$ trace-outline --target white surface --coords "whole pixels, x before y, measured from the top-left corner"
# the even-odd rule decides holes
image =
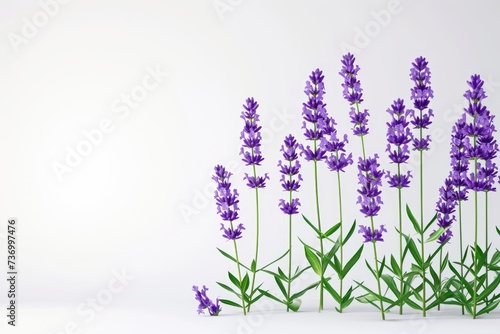
[[[430,103],[436,114],[432,127],[433,149],[426,159],[426,208],[433,210],[438,188],[448,171],[448,141],[451,125],[465,100],[462,96],[471,73],[479,73],[487,81],[488,107],[498,116],[500,74],[497,35],[500,28],[496,1],[400,1],[397,10],[380,25],[374,15],[391,6],[389,1],[228,1],[232,9],[219,16],[212,0],[194,1],[69,1],[16,52],[9,41],[9,33],[21,34],[24,22],[41,13],[38,1],[1,0],[0,7],[0,215],[0,232],[4,234],[7,217],[19,218],[19,333],[60,333],[70,321],[81,325],[82,333],[163,333],[174,327],[180,332],[237,333],[240,318],[227,306],[219,319],[197,316],[191,285],[209,285],[209,296],[227,297],[214,283],[225,278],[230,265],[214,247],[230,248],[220,237],[219,225],[211,195],[213,165],[233,161],[241,167],[238,156],[241,106],[249,95],[259,101],[262,124],[268,131],[263,151],[266,159],[260,171],[270,172],[272,180],[263,192],[262,264],[286,248],[286,222],[276,205],[280,194],[276,165],[283,136],[292,131],[301,140],[301,104],[306,99],[302,89],[310,72],[318,67],[324,70],[329,113],[337,119],[341,132],[349,132],[348,106],[341,96],[340,60],[345,43],[355,45],[359,30],[373,29],[369,42],[356,53],[366,106],[371,114],[367,151],[384,156],[386,111],[392,101],[401,96],[410,107],[409,90],[412,85],[408,76],[411,62],[421,54],[429,60],[435,99]],[[392,315],[383,324],[374,310],[355,303],[343,316],[333,313],[331,299],[324,314],[316,314],[317,291],[306,295],[303,313],[287,314],[276,308],[253,333],[271,333],[287,327],[290,332],[348,330],[401,333],[436,332],[451,329],[462,331],[498,325],[498,311],[483,320],[473,322],[466,317],[453,316],[454,310],[440,314],[432,312],[428,320]],[[59,182],[52,166],[55,161],[63,163],[69,149],[75,149],[85,138],[82,132],[98,128],[106,118],[114,125],[87,157]],[[89,298],[105,295],[114,271],[126,270],[133,278],[88,325],[75,309]],[[241,192],[241,221],[248,226],[241,242],[242,256],[248,263],[253,251],[253,213],[251,193],[243,187],[242,167],[232,182]],[[138,106],[125,116],[115,103],[141,85],[153,68],[166,73]],[[335,178],[323,167],[320,173],[324,222],[336,222]],[[361,218],[355,203],[355,169],[346,172],[345,198],[347,219]],[[302,213],[313,216],[311,165],[303,164]],[[395,193],[384,187],[384,207],[376,223],[393,224]],[[379,252],[389,254],[398,248],[392,228]],[[296,232],[314,243],[309,230],[297,219]],[[365,278],[367,270],[359,264],[350,278]],[[0,305],[5,305],[6,281],[0,280]],[[417,206],[415,186],[404,199]],[[359,155],[359,142],[353,137],[348,148]],[[0,233],[0,258],[4,259],[5,240]],[[194,211],[188,218],[180,213],[187,207]],[[457,252],[458,243],[454,239],[449,251]],[[7,329],[3,314],[0,328]],[[350,247],[357,247],[355,235]],[[371,249],[364,253],[371,260]],[[492,207],[492,217],[499,209]]]

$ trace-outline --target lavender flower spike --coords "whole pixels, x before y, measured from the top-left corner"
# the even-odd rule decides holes
[[[344,135],[342,139],[338,138],[337,131],[335,127],[336,123],[333,118],[329,117],[319,123],[321,128],[323,132],[323,137],[321,138],[320,147],[326,152],[330,153],[330,154],[325,161],[328,167],[331,171],[340,172],[340,171],[344,172],[344,168],[352,164],[353,162],[352,157],[352,153],[346,154],[345,147],[348,142],[347,135]]]
[[[429,68],[428,63],[424,57],[419,57],[412,63],[412,67],[410,70],[410,77],[415,85],[411,90],[411,98],[413,102],[415,110],[410,110],[409,114],[412,118],[411,123],[415,129],[427,129],[430,124],[432,124],[431,118],[434,116],[432,109],[428,109],[431,97],[433,99],[433,90],[431,89],[430,82],[431,73]],[[430,136],[418,138],[413,138],[413,149],[421,151],[429,149]]]
[[[260,131],[262,127],[258,125],[259,117],[257,113],[258,103],[252,98],[248,98],[245,105],[243,105],[244,111],[242,111],[241,116],[245,123],[240,135],[240,138],[243,143],[239,154],[243,156],[242,161],[248,166],[250,165],[254,167],[260,165],[264,158],[262,157],[260,149],[262,137]],[[251,188],[265,188],[265,179],[269,179],[268,174],[261,176],[251,175],[245,174],[245,180],[247,180],[247,186]]]
[[[232,174],[226,170],[223,166],[217,165],[214,169],[216,174],[211,178],[217,182],[217,189],[214,196],[215,200],[216,200],[217,212],[223,221],[229,221],[230,227],[226,228],[221,222],[221,230],[225,231],[222,236],[231,241],[232,240],[241,238],[241,232],[244,228],[242,224],[239,224],[234,230],[232,222],[239,218],[238,214],[239,206],[238,194],[237,189],[231,190],[231,184],[228,180]]]
[[[398,98],[387,111],[391,116],[391,122],[386,123],[388,127],[387,134],[387,139],[388,143],[386,151],[389,152],[389,158],[392,162],[399,165],[407,162],[410,156],[408,144],[412,141],[413,137],[409,128],[407,118],[409,114],[408,110],[405,110],[404,100]],[[394,174],[387,172],[386,177],[390,186],[397,188],[409,187],[411,175],[412,174],[408,171],[406,175],[400,173]]]
[[[323,96],[325,93],[325,89],[323,81],[324,77],[321,70],[317,69],[309,76],[310,80],[306,81],[306,86],[304,91],[308,97],[308,101],[303,104],[302,113],[304,121],[302,127],[305,130],[304,135],[307,140],[315,142],[322,139],[323,133],[319,125],[321,121],[327,118],[326,105],[323,101]],[[325,159],[325,151],[320,147],[311,148],[310,146],[299,145],[302,154],[307,161],[319,161]]]
[[[206,308],[211,316],[216,316],[220,313],[221,309],[219,302],[219,299],[217,298],[215,303],[213,303],[207,296],[205,292],[209,290],[204,285],[201,291],[199,290],[198,286],[193,286],[192,289],[195,293],[195,298],[199,303],[198,310],[198,314],[203,314]]]
[[[358,164],[358,175],[359,183],[361,186],[358,192],[359,194],[357,203],[362,205],[361,206],[360,212],[364,214],[368,217],[373,217],[377,215],[383,203],[381,199],[381,190],[379,190],[379,186],[381,186],[382,178],[384,171],[377,168],[381,165],[377,161],[379,155],[375,154],[374,158],[368,158],[364,161],[360,156]]]
[[[290,192],[289,200],[280,199],[279,204],[280,209],[286,214],[290,215],[297,214],[300,203],[298,198],[293,198],[291,193],[297,191],[300,187],[300,183],[303,179],[299,172],[301,166],[298,160],[298,155],[296,151],[298,147],[296,139],[291,134],[285,137],[284,144],[280,147],[283,154],[284,161],[280,160],[278,163],[278,167],[280,167],[281,176],[280,180],[283,190]],[[285,165],[284,160],[289,163]]]
[[[445,232],[444,231],[438,240],[439,244],[447,241],[451,238],[452,234],[449,229],[455,220],[455,216],[454,214],[457,203],[455,190],[453,184],[451,177],[450,177],[445,180],[445,185],[439,189],[440,197],[436,205],[437,216],[438,226],[447,229]]]

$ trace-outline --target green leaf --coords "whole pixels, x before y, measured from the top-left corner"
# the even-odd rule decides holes
[[[220,299],[219,301],[224,304],[239,308],[241,308],[243,307],[239,304],[233,301],[225,299]]]
[[[229,254],[222,250],[218,248],[216,249],[224,256],[234,262],[238,264],[238,261],[233,257]],[[250,271],[250,269],[241,263],[239,263],[241,266],[245,268],[245,269]]]
[[[293,281],[297,278],[303,273],[307,270],[311,268],[312,267],[308,266],[304,268],[299,271],[299,267],[298,266],[296,272],[291,279],[291,281]]]
[[[342,300],[340,296],[330,284],[325,280],[323,281],[323,285],[325,289],[326,290],[327,290],[337,303],[341,303]]]
[[[477,300],[483,300],[487,298],[491,293],[495,291],[500,282],[500,276],[496,276],[496,277],[493,282],[490,282],[488,286],[477,296]]]
[[[345,237],[344,237],[343,241],[343,245],[345,245],[351,237],[353,234],[355,230],[357,223],[355,219],[354,221]]]
[[[449,254],[447,253],[442,261],[440,265],[440,271],[441,273],[444,272],[445,269],[448,262],[448,256]]]
[[[236,287],[240,288],[241,286],[240,282],[239,281],[234,275],[229,272],[228,271],[228,275],[230,280]]]
[[[413,225],[414,230],[419,234],[423,234],[422,233],[420,226],[418,222],[414,216],[409,206],[407,205],[406,204],[406,209],[407,215]]]
[[[495,266],[500,263],[500,252],[497,250],[496,250],[492,257],[490,261],[490,265],[495,265]]]
[[[409,250],[417,264],[421,267],[423,266],[423,262],[420,254],[418,250],[417,249],[415,242],[410,238],[408,241],[407,246]]]
[[[395,296],[399,296],[400,294],[400,293],[392,276],[386,274],[382,274],[381,277],[388,287],[394,294]]]
[[[259,292],[263,295],[273,300],[283,304],[287,304],[286,303],[273,295],[267,291],[259,289]]]
[[[251,270],[249,270],[253,273],[257,272],[256,271],[256,263],[255,259],[253,259],[251,265]]]
[[[293,312],[297,312],[299,309],[301,305],[301,300],[299,299],[295,299],[293,300],[287,304],[291,311],[292,310]]]
[[[233,290],[233,289],[226,285],[222,283],[218,282],[216,283],[224,289],[234,294],[239,297],[241,297],[240,293],[237,292]]]
[[[431,226],[432,226],[435,221],[436,221],[437,217],[437,213],[435,213],[435,214],[428,224],[426,226],[423,232],[425,233],[429,228]]]
[[[500,231],[499,227],[496,227],[496,230],[499,235],[500,235]]]
[[[431,234],[429,238],[424,242],[426,243],[433,242],[437,240],[441,235],[443,233],[448,229],[449,229],[449,227],[447,228],[440,227],[440,228]]]
[[[391,267],[394,274],[398,277],[402,277],[402,273],[398,263],[392,254],[391,256],[391,261],[390,259],[391,265]]]
[[[279,277],[286,281],[288,281],[288,277],[287,276],[282,270],[279,266],[278,269]]]
[[[473,288],[471,284],[463,277],[462,277],[452,264],[451,261],[447,263],[450,269],[454,274],[456,278],[460,281],[461,285],[461,286],[465,287],[465,288],[469,294],[470,295],[472,296],[473,294]]]
[[[320,283],[319,281],[317,282],[312,284],[308,286],[302,290],[294,294],[290,297],[290,300],[294,300],[300,297],[306,293],[308,291],[312,289],[317,287]]]
[[[244,277],[241,284],[241,288],[245,293],[248,290],[250,281],[248,273],[244,275]]]
[[[321,232],[307,219],[303,214],[302,216],[303,218],[308,225],[314,230],[318,237],[322,236],[321,235]]]
[[[362,244],[358,250],[353,256],[346,264],[343,269],[341,273],[341,275],[339,275],[339,276],[342,280],[357,262],[360,258],[364,247],[364,244]]]
[[[322,275],[322,269],[320,261],[318,258],[310,248],[310,247],[305,244],[304,243],[305,256],[312,268],[315,273],[320,276]]]
[[[285,297],[287,297],[287,292],[282,282],[279,277],[276,276],[274,277],[277,284],[280,290]]]
[[[341,226],[342,222],[339,222],[325,232],[323,233],[322,238],[327,238],[329,237],[338,230]]]
[[[499,300],[492,303],[487,304],[486,307],[485,307],[479,311],[478,311],[476,315],[478,316],[484,314],[484,313],[488,313],[492,311],[499,305],[500,301],[500,300]]]
[[[277,262],[286,256],[289,252],[289,250],[286,251],[286,252],[275,260],[269,263],[260,269],[256,271],[258,271],[262,270],[268,267]]]

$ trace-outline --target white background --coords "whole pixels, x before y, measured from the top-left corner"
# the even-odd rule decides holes
[[[236,171],[232,183],[241,193],[241,221],[248,227],[239,243],[244,262],[251,262],[254,238],[252,192],[244,187],[243,173],[248,171],[239,160],[240,111],[247,96],[257,99],[265,136],[263,151],[265,161],[259,172],[268,172],[272,178],[262,193],[262,234],[261,263],[272,260],[286,249],[286,217],[276,208],[280,192],[276,165],[283,136],[291,132],[301,140],[301,104],[305,101],[304,86],[310,72],[318,67],[324,71],[329,113],[338,121],[340,133],[351,133],[347,115],[349,108],[341,93],[340,59],[347,45],[355,47],[366,107],[371,113],[367,152],[382,155],[383,168],[390,169],[385,154],[386,110],[393,100],[401,96],[409,107],[409,69],[416,56],[424,56],[429,60],[435,97],[431,104],[436,116],[429,132],[434,142],[425,159],[427,220],[431,217],[441,184],[449,169],[448,144],[452,124],[460,113],[469,76],[478,72],[486,82],[487,106],[498,116],[500,81],[497,4],[493,1],[274,1],[252,0],[143,1],[75,0],[62,4],[54,1],[0,0],[0,246],[5,259],[5,232],[8,217],[18,217],[19,293],[18,333],[170,333],[200,331],[207,333],[259,333],[348,330],[406,333],[477,330],[498,324],[498,310],[477,322],[458,315],[458,310],[431,311],[426,321],[411,309],[402,317],[391,313],[383,324],[376,310],[354,303],[342,316],[333,311],[333,301],[328,297],[324,314],[316,313],[318,292],[307,294],[300,314],[286,314],[279,305],[263,302],[261,309],[273,309],[243,319],[236,310],[226,306],[220,318],[197,315],[192,284],[210,286],[209,297],[229,297],[214,282],[227,280],[226,271],[234,266],[216,252],[216,247],[233,251],[221,237],[212,194],[211,176],[214,164],[231,164]],[[385,223],[389,230],[385,243],[379,245],[382,255],[397,251],[395,191],[384,186],[384,206],[376,224]],[[330,227],[338,219],[335,177],[322,165],[320,171],[323,224]],[[355,204],[356,172],[352,166],[344,175],[345,218],[365,223]],[[122,96],[141,91],[142,82],[155,70],[162,73],[155,87],[126,115]],[[304,215],[314,217],[311,164],[303,163],[304,184],[300,193]],[[66,163],[68,153],[80,147],[89,153],[59,178],[53,166]],[[99,128],[102,121],[112,124],[95,145],[85,147],[85,133]],[[78,311],[88,310],[88,298],[108,298],[93,318]],[[6,331],[6,280],[0,282],[1,328]],[[349,278],[374,283],[361,261]],[[296,217],[296,234],[314,244],[310,230]],[[417,185],[405,193],[405,201],[417,210]],[[122,287],[114,281],[114,273],[125,271],[131,278]],[[348,148],[356,158],[360,153],[359,139],[352,137]],[[355,250],[362,240],[356,233],[347,252]],[[459,241],[454,238],[448,249],[456,255]],[[296,253],[295,264],[305,265],[301,251]],[[472,231],[469,206],[465,232]],[[40,4],[50,4],[51,15],[44,14]],[[366,247],[364,257],[372,262],[371,248]],[[121,292],[108,293],[110,282]],[[500,213],[492,204],[491,217]],[[491,203],[498,202],[498,194],[491,195]],[[313,282],[312,274],[302,284]]]

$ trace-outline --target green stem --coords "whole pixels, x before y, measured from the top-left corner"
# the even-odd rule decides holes
[[[403,241],[402,218],[402,189],[398,187],[398,203],[399,225],[399,230],[400,232],[399,237],[400,255],[399,259],[400,269],[400,293],[403,294],[404,285],[403,280]],[[399,313],[401,316],[403,313],[403,307],[404,303],[405,302],[401,301]],[[400,166],[398,163],[398,175],[400,172]]]
[[[381,289],[380,276],[378,260],[376,245],[376,241],[374,240],[372,241],[374,253],[375,266],[375,270],[376,274],[378,291],[380,304],[380,308],[382,317],[382,320],[385,320],[385,314],[383,305]],[[374,224],[373,217],[370,217],[371,223],[371,228],[373,232],[375,229]]]
[[[462,240],[463,242],[462,223],[462,205],[461,200],[458,201],[459,213],[459,228],[460,248],[460,267],[461,277],[465,276],[464,275],[463,270],[464,270],[463,255],[463,245]],[[465,309],[463,304],[462,306],[462,315],[466,314],[465,313]],[[463,294],[464,288],[462,284],[460,291],[461,290],[462,295]],[[457,191],[460,192],[460,186]]]
[[[477,253],[478,245],[478,241],[477,243],[478,237],[478,193],[475,189],[474,194],[474,209],[475,207],[474,214],[474,255],[473,259],[474,265],[474,271],[473,294],[473,319],[476,319],[477,303],[477,293],[478,261],[478,251]],[[477,157],[474,161],[474,181],[477,182],[477,176],[478,164]],[[473,147],[476,148],[476,144],[477,140],[475,136],[473,142]]]
[[[424,235],[424,210],[423,187],[423,151],[422,148],[419,152],[420,157],[420,164],[419,168],[420,178],[420,227],[421,231],[420,235],[421,249],[421,258],[425,263],[425,255],[424,242],[425,244]],[[422,303],[423,317],[426,317],[426,277],[425,272],[426,272],[425,268],[422,268]],[[420,142],[422,141],[423,135],[423,130],[421,127],[419,130]],[[422,110],[420,110],[420,118],[422,118]]]
[[[258,266],[259,242],[259,224],[260,226],[259,217],[259,194],[258,187],[256,187],[255,190],[256,215],[256,244],[254,262],[255,260],[255,268],[259,267]],[[256,270],[252,272],[252,280],[250,292],[251,296],[253,296],[254,292],[255,281],[256,275],[257,270]],[[253,170],[253,175],[254,179],[257,179],[255,163],[253,166],[252,164]],[[250,309],[251,305],[248,305],[248,312],[250,312]]]
[[[486,264],[485,262],[486,276],[485,284],[486,288],[489,284],[488,273],[489,275],[488,263],[489,259],[488,258],[488,246],[489,242],[488,233],[488,191],[486,191],[485,194],[485,240],[486,244],[485,251]]]
[[[440,262],[439,275],[439,284],[440,284],[438,292],[438,298],[441,298],[441,288],[442,272],[441,268],[442,262],[442,249],[440,249],[440,259],[439,264]],[[441,308],[441,302],[439,302],[437,308],[439,312]]]
[[[246,312],[246,307],[244,297],[244,292],[242,287],[241,284],[242,281],[241,274],[240,264],[238,251],[236,241],[237,240],[233,239],[235,254],[237,266],[238,275],[238,279],[240,283],[241,302],[243,311],[243,314],[246,315],[247,311]],[[231,230],[234,230],[232,221],[230,222],[231,228]]]
[[[339,209],[340,231],[340,268],[344,269],[343,268],[343,242],[344,244],[343,237],[343,220],[342,203],[341,182],[340,171],[337,171],[338,194],[339,204]],[[343,278],[340,278],[340,286],[339,295],[342,300],[343,297]],[[339,313],[342,313],[343,308],[342,307],[342,302],[339,308]],[[338,157],[338,151],[337,154],[337,159]]]
[[[289,244],[288,268],[288,279],[287,294],[286,299],[287,297],[287,302],[292,302],[290,301],[291,289],[292,265],[292,216],[290,213],[289,218],[289,234],[288,238]],[[292,191],[289,191],[289,202],[292,203]],[[287,312],[289,312],[290,308],[288,303],[287,306]],[[290,174],[289,178],[291,182],[292,180],[292,176]],[[289,162],[291,168],[291,161],[290,163]]]
[[[318,177],[317,162],[318,161],[314,160],[314,171],[315,189],[316,209],[318,226],[318,230],[321,236],[322,232],[320,216],[319,198],[318,181]],[[323,304],[324,286],[323,281],[324,283],[324,276],[323,263],[324,251],[323,240],[320,236],[320,246],[321,260],[321,264],[322,268],[321,273],[320,295],[319,308],[320,313],[323,309]],[[314,144],[316,149],[316,140]]]

